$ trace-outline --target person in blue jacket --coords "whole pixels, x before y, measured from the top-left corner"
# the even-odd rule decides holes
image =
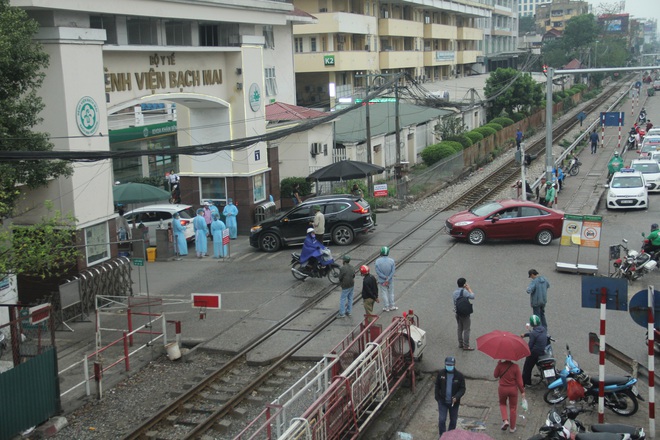
[[[525,386],[531,386],[531,375],[534,367],[540,356],[544,356],[548,341],[547,329],[541,323],[540,317],[536,315],[531,315],[529,322],[531,328],[529,332],[521,335],[521,337],[529,337],[528,346],[530,350],[530,355],[526,357],[522,373],[523,382]]]
[[[213,246],[214,258],[218,259],[223,258],[227,255],[226,249],[227,245],[223,245],[222,240],[222,232],[226,227],[225,223],[221,221],[219,213],[214,214],[214,219],[211,225],[211,230],[213,242]]]
[[[311,227],[306,230],[307,234],[305,238],[300,256],[300,264],[303,269],[303,272],[308,274],[315,270],[317,264],[321,259],[322,251],[326,247],[316,239],[316,235],[313,228]]]
[[[236,217],[238,214],[238,208],[233,204],[233,200],[230,198],[228,198],[227,203],[223,211],[223,215],[225,216],[226,220],[226,224],[229,229],[229,234],[231,239],[237,239],[237,224]]]
[[[543,326],[547,329],[547,324],[545,316],[545,307],[547,303],[547,291],[550,286],[549,281],[544,276],[540,275],[536,269],[530,269],[528,272],[528,277],[532,279],[526,291],[530,296],[530,303],[534,315],[539,317]]]
[[[185,227],[181,224],[180,215],[178,212],[173,215],[172,228],[174,237],[175,251],[178,257],[187,256],[188,252],[187,243],[185,235]]]
[[[197,214],[193,221],[193,223],[195,234],[195,240],[196,256],[201,259],[204,256],[208,256],[208,242],[207,244],[208,229],[204,215],[204,209],[201,208],[197,210]]]

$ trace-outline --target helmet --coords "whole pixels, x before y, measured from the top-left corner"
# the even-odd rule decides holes
[[[617,151],[615,151],[614,154],[614,156],[619,156],[619,152]]]
[[[306,231],[306,234],[309,234],[314,232],[314,228],[310,228],[312,227],[308,228]]]
[[[535,327],[541,325],[541,321],[539,316],[535,315],[531,315],[529,321],[530,325],[533,327]]]
[[[312,208],[315,211],[321,211],[321,206],[319,205],[313,205]]]
[[[369,267],[365,265],[361,265],[359,269],[360,273],[363,275],[369,274],[370,269],[369,268]]]
[[[385,246],[382,246],[380,250],[380,255],[383,256],[388,256],[389,254],[389,247]]]
[[[347,254],[343,256],[342,259],[345,262],[350,262],[351,260],[351,259],[350,255]]]
[[[651,230],[653,230],[651,231],[659,229],[659,225],[657,223],[653,223],[651,226]]]

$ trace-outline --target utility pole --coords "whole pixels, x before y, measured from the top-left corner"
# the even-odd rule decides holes
[[[395,131],[396,153],[395,176],[395,181],[397,192],[397,197],[400,198],[401,194],[400,188],[401,180],[402,169],[401,160],[401,148],[400,125],[400,109],[398,87],[398,78],[394,85],[395,91]]]
[[[370,103],[368,99],[364,103],[365,107],[366,121],[366,134],[367,156],[367,163],[372,164],[372,143],[370,121]],[[373,176],[369,175],[367,178],[368,195],[371,196],[373,195]],[[370,90],[370,86],[369,84],[370,80],[368,76],[366,79],[367,80],[366,97],[368,97]]]

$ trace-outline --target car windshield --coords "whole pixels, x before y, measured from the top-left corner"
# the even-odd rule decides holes
[[[494,202],[490,202],[476,207],[469,211],[476,216],[485,216],[495,211],[502,209],[504,207],[500,203]]]
[[[656,173],[660,173],[660,167],[657,162],[655,163],[634,163],[632,164],[632,168],[643,173],[647,174]]]
[[[613,178],[611,184],[611,188],[638,188],[643,186],[642,178],[639,176],[618,176]]]
[[[194,218],[196,214],[192,207],[188,207],[184,209],[179,211],[180,217],[184,219],[190,219]]]

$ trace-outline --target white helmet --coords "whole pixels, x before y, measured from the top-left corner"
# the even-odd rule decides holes
[[[615,151],[614,154],[614,156],[619,156],[619,152],[617,151]]]

